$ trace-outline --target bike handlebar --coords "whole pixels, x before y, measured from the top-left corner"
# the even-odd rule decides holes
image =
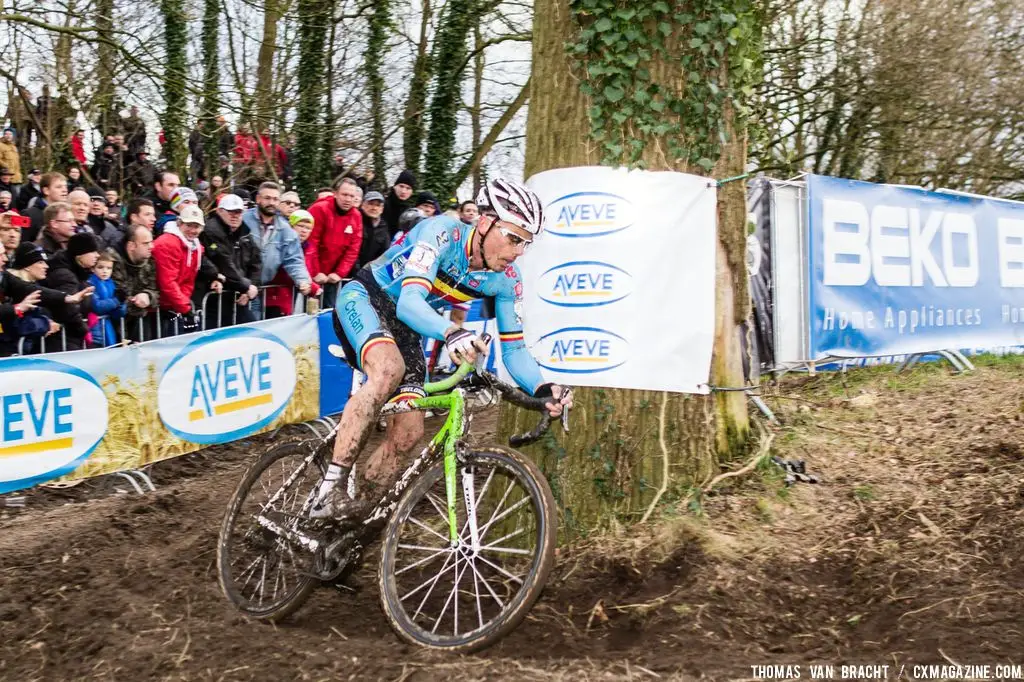
[[[556,401],[555,397],[537,397],[529,395],[517,387],[504,382],[492,373],[484,371],[478,371],[476,375],[501,394],[505,400],[517,406],[531,411],[542,412],[541,418],[533,430],[525,433],[509,436],[509,444],[512,448],[530,444],[540,439],[550,426],[552,418],[546,407],[547,403]],[[561,419],[564,432],[568,432],[569,408],[563,408]],[[484,334],[480,339],[489,346],[490,335]]]

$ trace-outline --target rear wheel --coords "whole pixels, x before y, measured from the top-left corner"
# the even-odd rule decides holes
[[[218,554],[219,581],[225,594],[235,607],[250,617],[265,620],[282,619],[300,608],[319,581],[311,576],[312,554],[258,523],[258,519],[268,520],[280,527],[295,531],[306,518],[315,492],[323,476],[323,457],[318,455],[308,459],[322,443],[318,438],[284,442],[273,447],[249,468],[229,502],[219,535]]]
[[[532,460],[509,448],[485,447],[470,452],[457,471],[456,520],[460,540],[453,546],[450,539],[443,461],[428,469],[404,494],[386,528],[381,554],[379,581],[383,611],[397,634],[412,644],[464,654],[484,648],[503,638],[522,621],[542,591],[554,562],[558,516],[548,483]],[[473,543],[473,527],[478,539]]]

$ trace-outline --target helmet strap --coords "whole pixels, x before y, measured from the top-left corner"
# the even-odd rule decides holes
[[[485,269],[489,271],[492,270],[487,260],[484,247],[484,243],[488,235],[493,231],[496,220],[492,218],[492,221],[486,233],[481,235],[479,231],[474,232],[476,235],[480,235],[479,238],[478,245],[481,259]]]

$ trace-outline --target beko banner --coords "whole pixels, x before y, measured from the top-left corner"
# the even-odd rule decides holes
[[[810,235],[809,278],[812,358],[890,355],[975,347],[1015,346],[1024,343],[1024,204],[810,175],[807,180]]]
[[[716,188],[708,178],[671,172],[632,171],[601,167],[555,169],[533,176],[527,183],[538,193],[545,208],[545,230],[536,243],[519,261],[524,283],[523,321],[526,343],[550,380],[564,384],[706,393],[713,345],[716,219]]]

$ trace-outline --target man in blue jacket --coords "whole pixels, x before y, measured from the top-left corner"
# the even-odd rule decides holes
[[[281,191],[278,184],[271,182],[265,182],[259,186],[256,197],[256,207],[250,209],[243,214],[243,225],[247,227],[259,246],[262,254],[262,265],[261,282],[271,282],[275,277],[282,267],[295,283],[301,293],[308,296],[312,279],[306,267],[304,254],[300,240],[285,218],[277,212]],[[252,302],[252,309],[257,319],[262,319],[262,296]]]

